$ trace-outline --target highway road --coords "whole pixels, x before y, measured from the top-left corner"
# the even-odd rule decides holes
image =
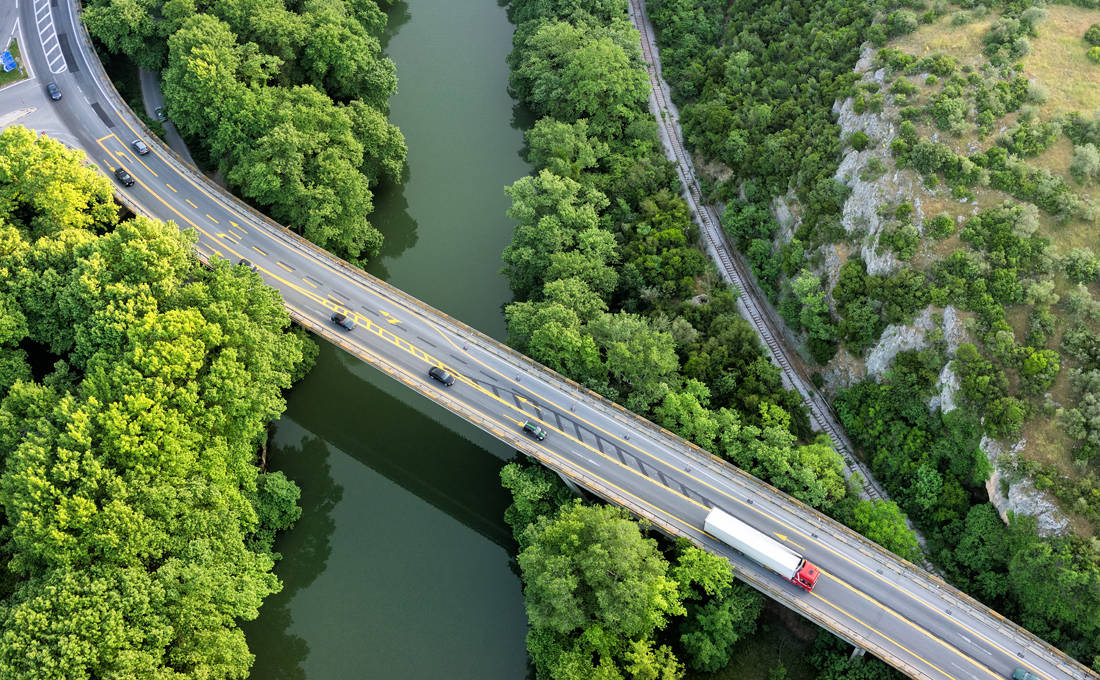
[[[668,534],[682,535],[730,559],[744,581],[917,678],[984,680],[1007,678],[1015,667],[1025,667],[1045,679],[1098,677],[1074,661],[913,565],[894,556],[833,521],[656,426],[587,391],[452,318],[308,244],[222,192],[151,137],[114,92],[85,41],[74,7],[65,0],[22,0],[0,10],[0,32],[9,31],[18,18],[24,57],[36,78],[0,91],[0,121],[26,125],[82,149],[105,174],[122,163],[135,176],[134,187],[116,186],[117,194],[135,210],[195,230],[200,257],[249,258],[265,282],[279,290],[293,319],[472,423],[608,500],[620,504]],[[702,532],[703,517],[715,505],[779,539],[821,567],[823,573],[813,593],[803,592]],[[444,366],[459,377],[449,389],[426,377],[431,365]],[[522,435],[520,424],[534,419],[550,433],[543,442]],[[333,311],[345,312],[356,324],[345,332],[328,321]],[[51,103],[43,85],[52,78],[63,89],[63,100]],[[152,148],[150,155],[137,157],[129,146],[138,137]],[[46,14],[55,34],[42,29]],[[55,43],[64,63],[59,65],[52,47]]]

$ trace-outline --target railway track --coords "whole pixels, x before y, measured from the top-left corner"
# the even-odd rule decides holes
[[[827,434],[838,452],[842,454],[848,478],[858,473],[864,498],[880,500],[889,498],[855,454],[852,447],[830,406],[791,360],[789,351],[782,339],[777,324],[743,258],[731,248],[713,208],[703,202],[700,188],[695,176],[692,162],[684,147],[676,117],[664,89],[655,39],[645,13],[644,0],[630,0],[631,17],[641,37],[641,47],[651,84],[653,112],[668,141],[666,148],[672,153],[687,203],[699,226],[708,250],[716,261],[723,276],[740,291],[739,301],[743,312],[768,350],[773,360],[781,369],[785,379],[802,397],[809,411],[812,428]]]

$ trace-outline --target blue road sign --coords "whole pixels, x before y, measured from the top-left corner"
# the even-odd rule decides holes
[[[16,67],[16,62],[10,51],[4,51],[0,56],[0,62],[3,66],[3,71],[8,72],[14,70]]]

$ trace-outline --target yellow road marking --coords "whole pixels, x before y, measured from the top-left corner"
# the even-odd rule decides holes
[[[304,282],[309,285],[315,289],[319,288],[318,287],[318,286],[307,279],[303,279]]]
[[[188,198],[186,198],[185,201],[193,207],[197,209],[198,207],[195,203]]]
[[[647,456],[680,474],[684,474],[698,483],[726,497],[746,509],[751,510],[792,531],[873,577],[878,578],[886,585],[906,595],[911,599],[940,615],[939,610],[910,592],[898,588],[869,569],[807,535],[795,527],[743,500],[738,498],[679,468],[674,466],[669,462],[617,436],[573,413],[574,417],[611,438]],[[937,642],[942,646],[985,671],[995,678],[1000,678],[1000,674],[982,665],[978,661],[922,628],[917,627],[928,637]],[[521,389],[527,389],[514,380],[489,366],[472,355],[467,353],[475,362]],[[1010,653],[956,619],[949,620],[1007,654]],[[433,328],[457,350],[457,345],[446,335],[432,324]],[[893,613],[890,609],[865,595],[869,601],[885,611]],[[552,404],[562,412],[566,410],[551,400],[545,399],[546,404]],[[430,325],[430,321],[421,315],[422,319]],[[701,505],[692,499],[687,499],[692,502]],[[834,580],[840,580],[833,576]]]
[[[149,171],[154,177],[158,177],[157,173],[150,168],[141,158],[140,155],[135,154],[131,153],[132,157]]]
[[[302,254],[319,263],[323,267],[339,277],[351,283],[361,290],[368,293],[379,297],[381,294],[371,289],[359,281],[351,278],[345,274],[329,264],[321,258],[313,255],[313,253],[302,250]],[[747,506],[758,512],[767,516],[774,521],[782,526],[786,526],[796,533],[812,541],[819,546],[837,556],[841,559],[854,565],[866,572],[873,578],[877,576],[870,570],[855,563],[847,557],[824,545],[817,541],[815,541],[801,532],[788,525],[777,518],[772,517],[760,510],[752,506]],[[880,579],[887,585],[905,594],[912,599],[930,609],[930,610],[939,614],[938,610],[930,604],[923,601],[907,591],[899,589],[895,586],[884,579]],[[1007,654],[1011,653],[999,645],[984,637],[961,622],[955,621],[956,624],[975,635],[989,644]],[[216,198],[199,185],[194,182],[184,174],[180,174],[185,180],[205,195],[215,202],[224,206],[227,205],[218,198]],[[210,235],[202,230],[196,225],[170,206],[158,195],[153,192],[148,186],[143,183],[140,184],[156,196],[167,207],[181,217],[186,222],[208,236]],[[703,484],[708,487],[716,490],[723,495],[746,506],[745,501],[740,501],[723,491],[715,489],[715,487],[700,480],[689,474],[688,475],[689,477]],[[629,445],[629,446],[663,463],[668,467],[672,467],[671,463],[668,463],[648,452],[643,451],[634,445]],[[413,313],[418,315],[434,328],[442,335],[444,334],[439,329],[435,327],[435,324],[421,314],[417,314],[416,310],[409,308]],[[964,658],[970,660],[970,657],[965,656],[960,650],[953,650],[958,654]],[[622,441],[622,440],[608,433],[601,428],[599,428],[601,432],[604,432],[618,441]],[[123,118],[122,120],[124,124],[132,130],[133,130],[128,121]],[[890,611],[876,601],[875,604],[886,611]],[[253,245],[253,248],[262,254],[267,255],[261,250]],[[454,344],[454,342],[447,338],[448,342],[457,348]],[[588,421],[578,417],[578,419],[591,425]],[[273,238],[265,232],[264,236],[268,238]],[[188,199],[188,203],[197,208],[192,202]],[[307,281],[308,284],[316,288],[315,285]],[[236,207],[225,206],[231,209],[232,211]],[[215,251],[220,257],[221,255],[220,251]],[[495,373],[500,374],[499,372],[490,368]],[[114,135],[110,135],[100,139],[104,139]],[[484,366],[486,365],[483,362],[477,361]],[[684,473],[677,468],[677,469],[682,475]],[[291,287],[297,288],[295,285]],[[662,510],[662,514],[666,514]],[[992,670],[988,672],[992,674]],[[562,407],[558,406],[559,410]],[[233,252],[230,248],[230,252]],[[290,284],[284,281],[284,283]],[[510,382],[514,382],[509,379]],[[694,527],[692,525],[686,525]],[[999,675],[995,676],[999,678]],[[489,368],[487,365],[486,368]],[[233,253],[238,255],[237,253]]]
[[[220,224],[220,222],[209,214],[207,213],[205,216],[212,221],[217,224]]]
[[[954,680],[954,676],[952,676],[895,640],[848,612],[838,607],[818,594],[811,591],[809,594],[852,619],[862,625],[869,630],[873,631],[882,637],[926,664],[930,667],[934,668],[948,678]],[[910,622],[905,621],[919,630],[923,630]],[[999,675],[991,673],[995,677],[1000,677]]]
[[[294,271],[293,269],[282,262],[277,260],[276,264],[288,272],[290,272]]]
[[[178,193],[176,189],[170,184],[167,184],[166,182],[165,186],[166,186],[171,190]]]
[[[253,250],[260,253],[262,255],[266,256],[267,254],[266,252],[255,246],[252,246]]]
[[[787,542],[796,547],[800,549],[805,550],[804,546],[798,544],[791,541],[785,534],[776,533],[775,535],[782,541]]]
[[[686,527],[695,529],[694,525],[665,510],[661,509],[605,479],[597,474],[577,463],[569,460],[539,443],[533,441],[529,444],[540,448],[551,456],[564,462],[567,467],[579,469],[586,474],[644,506],[648,506],[657,514],[663,515]],[[405,383],[418,388],[422,383],[417,380],[407,379],[408,374],[403,367],[398,366],[386,372]],[[373,359],[372,364],[390,365],[380,357],[353,339],[349,338],[348,343],[356,346],[359,351]],[[496,419],[492,415],[473,406],[461,399],[448,394],[448,398],[463,405],[468,410],[489,419]],[[371,324],[370,320],[350,310],[345,311],[359,324]],[[320,298],[302,291],[312,298]],[[633,470],[626,466],[622,466],[629,470]],[[634,470],[635,474],[642,474]],[[278,276],[273,276],[281,281]],[[399,371],[401,375],[395,375]],[[616,463],[615,459],[609,459]]]

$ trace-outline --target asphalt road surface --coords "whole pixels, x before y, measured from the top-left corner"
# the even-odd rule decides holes
[[[590,393],[455,320],[302,241],[221,191],[152,138],[116,95],[86,44],[70,1],[22,0],[0,6],[0,38],[16,30],[33,79],[0,90],[0,121],[25,125],[83,150],[105,174],[122,164],[136,180],[129,189],[115,183],[118,195],[136,211],[176,223],[197,233],[196,249],[203,258],[249,259],[265,283],[279,289],[293,318],[405,384],[610,501],[617,502],[667,533],[683,535],[730,559],[743,579],[777,600],[879,656],[915,678],[1005,679],[1019,666],[1047,679],[1098,677],[1053,648],[931,576],[827,518],[663,430]],[[822,568],[816,590],[808,594],[707,536],[700,528],[710,507],[719,507],[790,546]],[[444,366],[459,378],[448,388],[426,376],[432,365]],[[531,419],[549,433],[543,442],[524,435],[519,426]],[[344,331],[329,320],[337,310],[355,321],[354,329]],[[51,79],[62,89],[63,99],[52,103],[44,91]],[[153,151],[139,157],[130,145],[141,138]]]

